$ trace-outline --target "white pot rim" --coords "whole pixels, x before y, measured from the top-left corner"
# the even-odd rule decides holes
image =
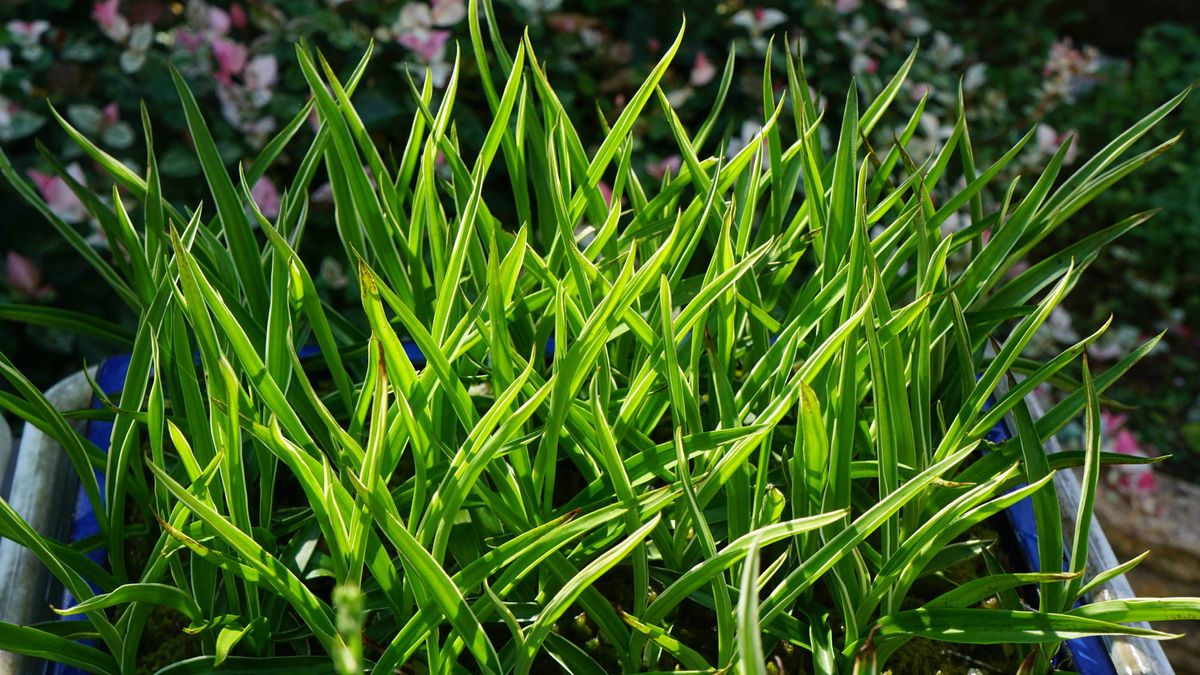
[[[2,498],[38,532],[47,536],[58,536],[69,523],[69,517],[74,508],[76,478],[71,464],[60,444],[31,424],[25,423],[19,444],[2,464],[11,464],[12,481]],[[32,552],[7,539],[0,539],[0,616],[0,620],[21,625],[27,625],[50,618],[48,592],[49,572]],[[87,376],[96,372],[93,367],[87,373],[80,371],[60,381],[44,393],[46,399],[60,411],[89,408],[93,393]],[[20,673],[31,660],[0,650],[0,673]],[[11,436],[5,433],[5,437],[11,442]]]

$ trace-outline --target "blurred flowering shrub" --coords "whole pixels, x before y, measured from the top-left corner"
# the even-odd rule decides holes
[[[874,96],[919,41],[922,47],[901,95],[924,103],[925,113],[908,146],[915,162],[923,162],[954,132],[961,98],[972,114],[970,133],[984,165],[1039,121],[1034,144],[1044,156],[1027,155],[1018,170],[1042,163],[1068,136],[1077,135],[1068,162],[1093,139],[1110,138],[1129,122],[1128,100],[1162,100],[1200,74],[1200,39],[1187,29],[1163,28],[1145,37],[1131,66],[1058,33],[1063,24],[1048,1],[959,3],[953,0],[812,0],[758,4],[741,0],[652,3],[623,0],[493,0],[500,27],[513,43],[527,25],[539,59],[573,117],[598,119],[585,143],[598,142],[605,132],[599,118],[613,119],[663,49],[664,30],[686,12],[690,26],[679,64],[663,81],[663,91],[688,129],[697,130],[710,113],[709,103],[726,81],[726,53],[734,52],[725,117],[716,120],[711,142],[725,142],[732,153],[757,132],[764,117],[761,54],[799,48],[822,105],[837,110],[845,93],[832,86],[851,71],[864,98]],[[205,189],[170,85],[169,63],[187,78],[213,126],[216,143],[226,164],[249,163],[305,98],[306,84],[291,66],[293,45],[304,40],[321,49],[335,70],[347,73],[370,42],[392,68],[374,72],[355,94],[358,111],[372,133],[399,153],[407,139],[394,136],[395,121],[414,114],[410,86],[421,87],[427,72],[436,91],[444,88],[467,30],[468,0],[19,0],[0,3],[0,141],[16,167],[30,177],[55,212],[101,251],[108,247],[98,223],[89,222],[81,197],[111,201],[111,188],[53,122],[46,98],[72,124],[135,168],[143,156],[140,102],[155,112],[159,165],[169,192],[197,204]],[[1123,202],[1158,202],[1170,216],[1138,230],[1112,280],[1127,266],[1136,270],[1129,285],[1161,307],[1157,318],[1134,328],[1130,313],[1103,301],[1130,294],[1099,292],[1078,311],[1117,312],[1115,336],[1195,323],[1200,295],[1182,296],[1200,240],[1177,235],[1196,224],[1200,188],[1190,177],[1197,152],[1184,153],[1118,187],[1094,206],[1096,227],[1112,224],[1106,213],[1126,213]],[[5,254],[5,282],[0,285],[0,302],[41,302],[54,292],[64,305],[94,311],[93,282],[53,232],[27,229],[23,223],[41,222],[18,200],[5,196],[7,224],[0,228],[0,253]],[[47,358],[50,353],[99,358],[106,346],[76,343],[73,336],[48,329],[0,332],[0,347],[30,360],[23,368],[44,384],[78,365],[78,359]],[[634,132],[640,155],[655,158],[640,168],[652,180],[676,172],[682,164],[667,121],[649,114]],[[330,258],[321,265],[321,284],[334,300],[348,300],[342,261]],[[328,183],[318,177],[310,218],[314,234],[330,223]],[[282,198],[271,176],[262,177],[252,191],[264,213],[272,218]],[[1076,339],[1071,315],[1061,312],[1044,338],[1048,347]],[[482,91],[458,91],[459,109],[487,109]],[[903,132],[906,119],[889,119],[874,131],[883,141]],[[1200,426],[1200,384],[1180,394]],[[769,74],[776,97],[788,81],[781,58]],[[467,118],[454,132],[469,143],[483,132]],[[971,210],[964,208],[946,227],[970,227]],[[1200,100],[1192,97],[1183,113],[1200,123]],[[275,170],[289,171],[300,158],[284,155]],[[67,166],[56,166],[47,156],[69,157]],[[1177,446],[1178,437],[1154,440],[1165,447]],[[323,239],[318,233],[305,239],[317,248]],[[477,65],[465,57],[459,67],[470,70]]]
[[[435,88],[444,87],[456,56],[456,41],[466,40],[467,0],[239,0],[233,3],[197,0],[19,0],[0,7],[0,139],[13,163],[34,181],[55,212],[99,248],[107,246],[98,223],[88,222],[77,189],[109,201],[111,188],[50,119],[46,98],[79,130],[99,139],[104,149],[136,168],[142,158],[140,102],[160,115],[175,109],[167,64],[175,65],[189,81],[210,118],[224,121],[212,129],[224,161],[248,163],[285,121],[280,112],[297,108],[307,88],[299,74],[285,67],[297,41],[313,42],[339,71],[349,70],[371,41],[393,68],[362,84],[355,99],[365,123],[380,138],[402,148],[406,139],[389,137],[389,121],[413,114],[409,77],[419,86],[427,71]],[[1013,106],[1041,106],[1037,114],[1079,89],[1073,74],[1082,69],[1068,47],[1051,60],[1045,77],[1018,94],[992,83],[986,62],[959,42],[918,4],[899,0],[845,0],[758,5],[734,0],[714,7],[710,2],[638,3],[621,0],[495,0],[497,20],[513,41],[527,25],[543,63],[569,111],[614,117],[662,50],[662,27],[676,23],[681,11],[690,18],[685,68],[668,74],[662,87],[686,126],[696,129],[710,112],[707,103],[722,85],[730,46],[738,56],[729,77],[728,116],[717,121],[716,137],[725,134],[732,152],[757,131],[764,117],[759,57],[768,50],[801,49],[813,75],[810,84],[835,108],[844,94],[825,82],[841,82],[849,69],[865,97],[875,95],[919,40],[925,45],[902,95],[926,102],[922,123],[909,146],[916,162],[923,161],[953,132],[960,91],[980,122],[979,133],[1005,146],[1032,121],[1026,110],[1014,116]],[[8,226],[0,231],[0,252],[12,251],[42,274],[67,303],[92,308],[89,279],[61,249],[60,237]],[[190,205],[201,201],[203,185],[179,114],[152,120],[159,131],[159,165],[171,194],[186,195]],[[644,155],[659,157],[641,169],[656,180],[681,166],[667,122],[652,116],[636,132]],[[77,350],[71,336],[38,334],[0,337],[6,350],[35,357],[46,349]],[[268,217],[280,199],[273,180],[267,175],[253,189]],[[315,226],[327,219],[328,187],[313,196]],[[459,91],[460,108],[486,109],[481,92]],[[0,298],[26,302],[36,298],[11,285],[0,287]],[[876,131],[884,139],[901,132],[905,120],[897,119]],[[771,76],[777,94],[787,81],[781,58]],[[38,146],[76,161],[55,168]],[[38,222],[13,199],[13,222]],[[1051,152],[1059,135],[1044,131],[1038,145]],[[467,121],[456,132],[467,141],[481,132]],[[285,172],[296,159],[285,157],[276,165]],[[595,124],[593,140],[601,138],[604,126]],[[58,358],[51,370],[71,367]],[[951,73],[967,72],[961,83]],[[476,67],[468,58],[459,67]]]

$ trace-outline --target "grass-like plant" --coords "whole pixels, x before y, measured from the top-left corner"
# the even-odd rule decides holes
[[[1087,601],[1091,589],[1122,569],[1083,576],[1100,464],[1125,460],[1100,452],[1099,395],[1154,346],[1155,339],[1099,375],[1076,363],[1098,332],[1044,363],[1022,356],[1029,341],[1105,244],[1147,220],[1145,213],[1096,231],[1021,271],[1016,263],[1098,194],[1170,145],[1127,157],[1129,148],[1182,100],[1172,98],[1065,177],[1066,143],[1030,180],[994,185],[1031,136],[997,159],[973,156],[965,114],[935,155],[918,164],[905,152],[923,110],[892,111],[911,60],[869,103],[851,85],[839,125],[818,108],[797,59],[786,55],[787,91],[778,97],[764,77],[762,133],[732,154],[713,136],[732,68],[704,125],[686,130],[658,85],[683,39],[681,34],[614,120],[599,148],[584,148],[528,43],[500,35],[485,2],[469,14],[478,82],[461,82],[457,65],[443,94],[413,85],[420,109],[404,149],[377,148],[351,102],[369,59],[343,80],[303,46],[296,57],[314,97],[250,165],[231,178],[186,85],[177,78],[184,114],[213,199],[205,208],[175,206],[163,196],[149,124],[145,173],[135,173],[59,120],[115,183],[111,204],[80,191],[110,241],[110,259],[92,250],[1,157],[2,172],[78,250],[139,317],[126,387],[105,409],[115,424],[107,456],[82,439],[5,357],[0,372],[15,388],[0,404],[51,434],[67,451],[101,523],[101,539],[70,546],[43,537],[0,501],[0,535],[31,549],[75,597],[86,622],[0,627],[0,648],[65,662],[101,674],[145,670],[149,618],[177,612],[191,626],[171,638],[190,659],[168,672],[200,672],[222,663],[249,671],[572,673],[695,671],[873,672],[913,650],[940,660],[935,642],[1015,646],[999,652],[1032,673],[1046,669],[1061,640],[1086,635],[1172,636],[1124,623],[1200,616],[1197,599]],[[361,289],[361,311],[340,311],[323,301],[301,257],[312,182],[323,171],[333,187],[336,227]],[[1034,500],[1044,570],[1006,570],[996,547],[979,544],[991,517],[1027,496]],[[661,106],[684,161],[677,174],[646,184],[630,132],[648,106]],[[259,212],[249,192],[316,109],[320,125],[272,223]],[[483,87],[493,120],[479,148],[461,144],[453,124],[455,95],[461,86]],[[1083,466],[1079,526],[1065,536],[1052,475]],[[120,340],[120,330],[85,316],[42,308],[26,317]],[[1042,444],[1080,414],[1088,427],[1083,451],[1047,456]],[[1062,401],[1034,420],[1024,398],[1043,382],[1067,389]],[[982,439],[1007,416],[1015,437],[996,447]],[[107,550],[105,569],[79,555],[88,546]],[[882,120],[907,117],[899,136],[881,133]],[[969,212],[970,227],[946,233],[948,218]]]

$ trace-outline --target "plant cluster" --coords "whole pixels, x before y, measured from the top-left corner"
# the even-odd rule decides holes
[[[108,455],[98,454],[5,356],[0,373],[14,389],[0,405],[47,431],[67,452],[102,528],[98,539],[68,546],[40,535],[0,500],[0,535],[32,550],[80,602],[62,611],[88,620],[26,627],[0,623],[0,647],[109,674],[174,664],[146,663],[150,617],[179,616],[196,657],[173,667],[190,673],[222,663],[265,670],[594,673],[724,669],[870,673],[932,643],[956,643],[1025,672],[1046,672],[1064,639],[1088,635],[1174,636],[1128,622],[1200,617],[1200,599],[1089,600],[1091,591],[1137,562],[1087,576],[1088,533],[1102,465],[1140,461],[1102,450],[1100,396],[1157,343],[1153,338],[1094,375],[1083,356],[1108,325],[1046,359],[1027,358],[1027,346],[1106,245],[1149,218],[1132,214],[1025,267],[1018,264],[1102,192],[1158,154],[1129,151],[1185,99],[1173,97],[1068,172],[1069,138],[1029,180],[1000,178],[1031,149],[1034,130],[994,158],[975,151],[961,98],[949,136],[925,157],[909,151],[926,106],[900,97],[916,53],[868,99],[851,84],[839,118],[810,88],[800,58],[764,50],[760,128],[733,152],[715,131],[736,72],[730,60],[700,125],[684,124],[662,86],[683,42],[682,30],[617,113],[597,119],[596,147],[582,142],[588,123],[564,107],[529,39],[508,40],[486,1],[467,12],[473,80],[455,60],[438,95],[431,76],[410,88],[416,112],[400,147],[377,144],[354,103],[371,52],[346,74],[301,44],[295,58],[312,98],[232,177],[186,79],[171,73],[209,196],[202,206],[167,199],[149,115],[143,115],[145,170],[133,170],[64,118],[61,127],[114,184],[108,202],[78,194],[110,245],[100,254],[0,152],[0,171],[138,317],[135,333],[71,310],[47,309],[29,318],[125,343],[132,360],[124,390],[104,408],[114,425]],[[306,247],[314,182],[329,180],[335,231],[361,298],[360,312],[345,312],[322,299]],[[991,518],[1025,497],[1034,500],[1042,570],[1012,570],[986,533]],[[642,178],[635,128],[654,107],[669,126],[681,166],[652,182]],[[489,111],[476,144],[458,133],[457,96],[469,88],[481,91]],[[301,157],[268,217],[253,188],[287,152]],[[1052,477],[1082,466],[1082,498],[1071,528],[1064,525]],[[1086,424],[1082,451],[1047,455],[1043,443],[1081,415]],[[1060,402],[1035,420],[1024,398],[1044,383],[1064,389]],[[1001,445],[986,439],[1007,416],[1015,434]],[[292,147],[314,113],[318,129],[304,148]],[[80,554],[103,546],[106,568]],[[920,652],[950,662],[961,650]]]

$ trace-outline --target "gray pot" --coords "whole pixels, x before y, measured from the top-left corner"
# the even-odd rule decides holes
[[[31,424],[26,424],[17,447],[9,453],[4,453],[5,441],[11,446],[11,435],[6,428],[2,429],[4,440],[0,440],[0,496],[40,534],[61,540],[68,536],[76,495],[77,477],[65,452],[58,443]],[[57,618],[50,610],[51,575],[33,553],[9,540],[0,538],[0,611],[0,621],[24,625]],[[45,392],[47,400],[58,409],[64,411],[90,407],[92,391],[85,373],[80,372],[61,381]],[[0,650],[0,673],[11,674],[28,672],[36,667],[32,659]],[[6,474],[12,477],[7,483],[2,479]]]
[[[1103,636],[1116,672],[1120,675],[1173,675],[1174,671],[1158,641],[1129,636]],[[1074,471],[1060,471],[1055,474],[1054,483],[1059,499],[1062,518],[1065,550],[1069,550],[1075,529],[1081,490],[1079,479]],[[1087,564],[1084,577],[1089,582],[1097,573],[1114,568],[1120,564],[1100,524],[1093,516],[1089,532]],[[1134,598],[1136,596],[1125,575],[1119,575],[1098,587],[1088,598],[1089,602]],[[1034,419],[1042,416],[1045,409],[1036,393],[1025,398]],[[1061,453],[1062,449],[1056,438],[1052,437],[1044,444],[1047,454]],[[1150,629],[1149,624],[1142,622],[1131,625]],[[1009,415],[1008,420],[1011,429],[1017,427]]]

